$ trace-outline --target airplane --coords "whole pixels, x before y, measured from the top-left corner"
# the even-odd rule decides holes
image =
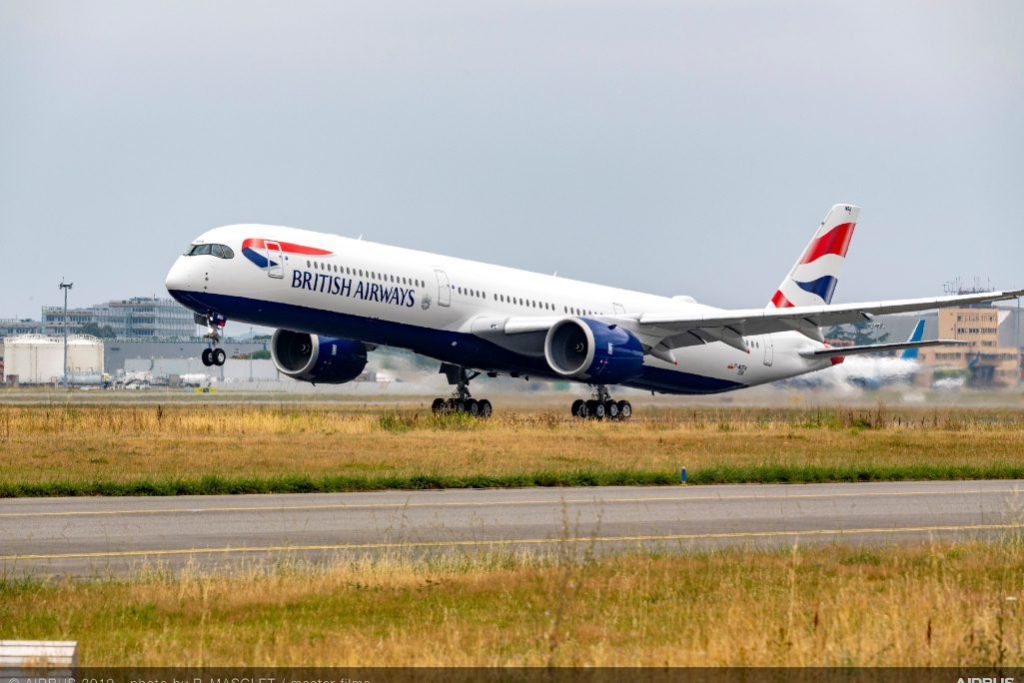
[[[869,320],[877,315],[1016,299],[1024,290],[832,305],[831,301],[861,209],[851,204],[837,204],[830,209],[809,243],[764,308],[722,309],[703,304],[688,296],[667,297],[289,227],[243,223],[215,228],[197,237],[171,267],[164,284],[172,297],[195,312],[197,323],[206,325],[210,346],[201,354],[205,365],[223,365],[226,355],[220,345],[226,320],[277,328],[270,343],[273,362],[284,375],[313,383],[340,384],[357,378],[367,364],[367,352],[379,346],[401,347],[436,360],[454,389],[452,397],[433,400],[432,411],[491,416],[491,401],[472,398],[468,384],[481,374],[574,381],[591,385],[593,398],[574,400],[570,410],[577,418],[628,419],[633,413],[630,401],[611,399],[609,386],[621,386],[667,394],[712,394],[778,381],[829,367],[853,355],[951,343],[942,339],[836,348],[825,345],[820,327]]]

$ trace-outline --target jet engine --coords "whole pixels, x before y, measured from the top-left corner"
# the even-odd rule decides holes
[[[629,380],[642,372],[644,353],[640,341],[630,332],[615,324],[608,324],[590,319],[573,317],[561,320],[548,330],[544,346],[545,357],[550,367],[559,375],[602,384],[614,384]]]
[[[272,359],[278,370],[289,377],[313,383],[340,384],[353,380],[363,372],[367,362],[367,354],[365,346],[360,342],[346,339],[326,338],[316,335],[285,330],[277,330],[272,337],[270,347]]]

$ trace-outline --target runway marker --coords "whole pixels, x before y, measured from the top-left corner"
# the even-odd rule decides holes
[[[300,511],[390,509],[445,507],[487,507],[605,503],[612,504],[677,502],[723,502],[749,500],[794,500],[871,497],[968,495],[1024,493],[1022,488],[1004,489],[976,489],[953,491],[906,491],[793,494],[741,495],[629,497],[605,498],[536,499],[492,501],[445,501],[414,503],[345,503],[271,506],[267,507],[251,506],[196,507],[188,508],[142,508],[138,509],[20,512],[0,513],[0,519],[10,518],[100,516],[253,512],[287,512]]]
[[[726,539],[861,535],[905,533],[935,533],[961,531],[984,531],[1024,529],[1024,523],[1007,523],[946,526],[937,526],[780,531],[720,532],[706,533],[593,537],[435,541],[355,544],[351,543],[289,546],[264,546],[138,550],[16,555],[0,556],[0,563],[13,561],[186,555],[205,555],[239,553],[303,552],[318,551],[407,549],[484,546],[549,545],[564,543],[613,543]]]

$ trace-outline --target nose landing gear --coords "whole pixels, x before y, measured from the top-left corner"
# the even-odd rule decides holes
[[[592,419],[601,420],[605,419],[616,420],[628,420],[632,415],[632,408],[630,402],[625,400],[617,401],[612,400],[605,385],[596,385],[595,390],[595,399],[587,400],[578,399],[573,402],[571,410],[573,416],[582,419]]]
[[[456,386],[455,396],[447,399],[443,398],[435,398],[431,407],[433,413],[438,414],[465,413],[475,417],[488,418],[493,414],[493,408],[491,402],[486,399],[477,400],[471,397],[469,390],[469,382],[479,376],[480,372],[474,372],[471,376],[465,368],[443,363],[440,372],[447,375],[449,383]]]
[[[207,325],[207,332],[203,337],[209,340],[210,346],[202,351],[201,358],[204,366],[223,366],[226,360],[226,352],[219,345],[222,339],[221,329],[226,322],[223,318],[213,314],[201,315],[196,313],[196,323]]]
[[[213,366],[223,366],[226,360],[226,354],[223,349],[218,347],[219,348],[207,348],[202,351],[201,358],[204,365],[208,367]]]

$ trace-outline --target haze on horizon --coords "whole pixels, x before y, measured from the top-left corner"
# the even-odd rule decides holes
[[[835,302],[931,295],[956,276],[982,276],[999,288],[1024,287],[1020,198],[1024,149],[1024,4],[1013,2],[615,2],[380,2],[100,1],[0,0],[0,232],[5,252],[0,317],[39,317],[40,305],[60,303],[60,277],[73,281],[72,305],[164,292],[163,278],[174,259],[196,235],[216,225],[243,222],[285,224],[664,294],[687,294],[727,308],[765,303],[831,204],[850,201],[864,208]]]

